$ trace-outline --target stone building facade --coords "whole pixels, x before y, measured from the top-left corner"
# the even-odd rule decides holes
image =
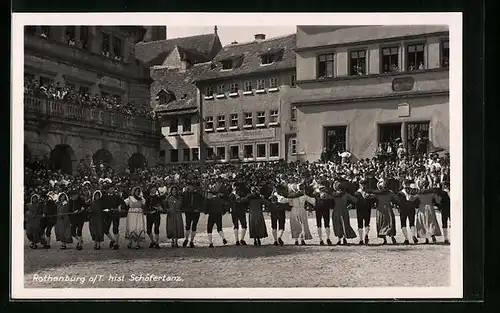
[[[299,27],[297,29],[297,87],[299,91],[292,101],[297,108],[297,124],[298,151],[302,159],[313,161],[317,160],[325,148],[334,153],[348,151],[356,158],[368,158],[374,156],[380,143],[384,148],[388,142],[400,142],[409,150],[415,150],[414,142],[419,136],[427,141],[425,151],[429,152],[439,148],[449,151],[449,79],[448,62],[449,58],[448,29],[444,26],[361,26],[351,27],[313,26]]]
[[[25,26],[24,58],[25,80],[37,80],[42,84],[58,84],[62,87],[68,85],[82,92],[94,95],[112,95],[123,101],[138,105],[149,103],[149,88],[150,84],[149,71],[135,56],[135,44],[143,39],[146,29],[142,27],[130,26]],[[114,166],[123,167],[127,165],[131,157],[143,159],[149,164],[157,163],[159,144],[159,131],[153,121],[137,116],[130,116],[106,110],[85,108],[56,101],[49,101],[41,98],[25,97],[24,103],[25,115],[25,152],[32,157],[43,157],[49,155],[65,164],[65,171],[74,171],[79,160],[93,156],[106,155],[106,159]]]
[[[295,158],[296,151],[295,140],[296,125],[289,99],[295,91],[295,35],[266,39],[264,34],[255,35],[255,40],[247,43],[233,43],[224,47],[215,57],[209,69],[196,82],[201,94],[200,111],[202,115],[201,137],[202,149],[200,153],[202,161],[265,161]]]

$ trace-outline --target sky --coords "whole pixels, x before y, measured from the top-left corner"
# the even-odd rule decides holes
[[[240,43],[254,41],[254,35],[262,33],[266,35],[266,39],[269,38],[292,34],[296,33],[296,25],[284,26],[226,26],[222,25],[218,27],[218,31],[219,37],[223,46],[236,41]],[[167,26],[167,39],[197,35],[202,34],[213,33],[215,24],[210,26],[195,26],[191,27]]]

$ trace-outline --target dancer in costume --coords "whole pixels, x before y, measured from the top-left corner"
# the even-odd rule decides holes
[[[171,239],[171,245],[176,248],[179,247],[178,242],[178,238],[184,238],[184,228],[181,209],[182,205],[182,199],[178,193],[178,190],[176,186],[170,188],[170,194],[164,202],[164,207],[167,212],[166,231],[167,235],[167,239]]]
[[[131,194],[124,202],[128,209],[126,223],[126,231],[125,238],[129,239],[129,244],[127,246],[129,249],[135,246],[136,249],[141,249],[141,243],[145,240],[146,228],[144,215],[143,208],[145,204],[146,200],[143,196],[142,191],[140,187],[137,186],[132,189]]]
[[[59,195],[57,203],[57,218],[55,226],[55,231],[56,241],[61,243],[61,249],[66,249],[68,244],[73,243],[73,239],[71,233],[71,228],[70,213],[69,198],[67,194],[63,192]]]

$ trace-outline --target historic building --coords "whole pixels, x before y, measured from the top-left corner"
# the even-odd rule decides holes
[[[257,34],[252,42],[244,43],[235,42],[222,48],[203,75],[195,81],[201,93],[200,111],[203,121],[201,128],[201,145],[200,156],[202,161],[265,161],[283,159],[294,159],[296,151],[295,138],[296,127],[295,122],[295,111],[292,111],[289,100],[295,89],[295,35],[266,39],[264,34]]]
[[[303,159],[313,161],[318,159],[325,148],[334,153],[348,151],[356,158],[373,157],[380,143],[384,147],[389,142],[400,142],[409,150],[415,150],[417,138],[423,139],[426,143],[423,149],[429,151],[439,148],[449,150],[449,76],[448,65],[449,55],[448,28],[444,26],[413,26],[298,26],[297,31],[297,86],[298,92],[292,103],[297,107],[297,124],[298,151]]]
[[[66,87],[89,95],[111,96],[120,102],[146,106],[149,102],[149,88],[150,84],[149,71],[134,55],[135,44],[145,38],[159,40],[158,36],[166,35],[166,30],[161,31],[161,27],[115,26],[26,26],[24,41],[25,89],[30,81],[37,81],[40,85],[54,86],[58,92]],[[24,127],[26,157],[41,157],[48,156],[63,170],[70,172],[75,170],[79,160],[92,157],[116,167],[126,166],[130,160],[141,163],[155,164],[158,156],[160,134],[154,122],[146,117],[119,113],[115,110],[86,107],[57,100],[48,100],[44,97],[25,94],[24,107],[25,126]]]
[[[193,162],[199,161],[200,136],[199,92],[193,82],[196,78],[201,77],[210,67],[211,61],[217,53],[221,50],[222,46],[215,26],[214,33],[187,37],[141,43],[136,46],[136,53],[150,68],[150,75],[153,80],[150,89],[150,96],[151,106],[155,108],[155,113],[161,116],[161,130],[163,137],[160,143],[160,161],[166,163]]]

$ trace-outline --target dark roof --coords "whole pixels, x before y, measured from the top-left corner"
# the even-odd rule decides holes
[[[150,91],[152,102],[154,103],[156,96],[162,89],[173,92],[177,100],[175,100],[165,105],[158,105],[154,110],[158,112],[169,111],[176,111],[192,109],[197,109],[197,95],[198,95],[196,86],[193,83],[194,79],[202,75],[210,68],[210,62],[206,62],[193,65],[194,66],[183,72],[178,69],[158,68],[152,68],[152,76],[154,81],[151,85]]]
[[[188,60],[195,63],[201,63],[210,61],[210,58],[205,54],[203,54],[193,49],[187,49],[180,46],[176,46],[178,50],[181,55],[181,59],[184,60]]]
[[[263,72],[290,69],[295,68],[296,64],[296,59],[294,50],[296,42],[296,34],[268,39],[267,40],[238,44],[232,44],[224,46],[220,52],[216,56],[213,61],[215,67],[206,72],[203,76],[198,78],[197,81],[206,81],[221,78],[225,78]],[[264,66],[261,65],[261,55],[270,52],[278,52],[283,50],[283,57],[280,61]],[[240,65],[230,70],[222,70],[222,66],[221,61],[233,59],[238,56],[243,56],[242,61]]]
[[[152,66],[161,64],[175,46],[190,50],[195,50],[202,54],[209,55],[211,51],[218,34],[212,33],[210,34],[205,34],[193,36],[170,39],[150,42],[140,42],[135,45],[135,57],[147,65]]]

